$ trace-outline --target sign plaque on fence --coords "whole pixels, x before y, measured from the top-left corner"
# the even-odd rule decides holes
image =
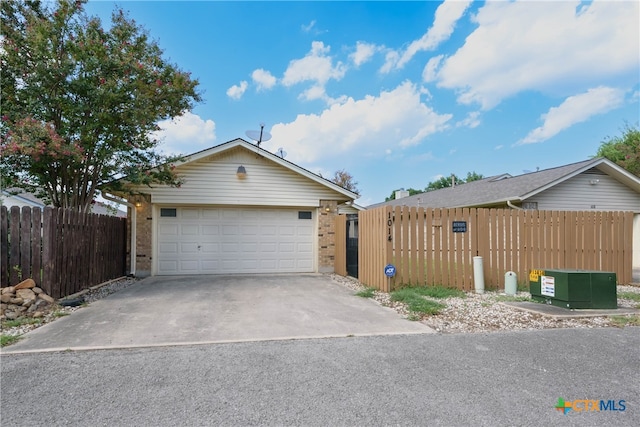
[[[463,232],[461,233],[467,232],[467,222],[465,221],[452,221],[452,230],[454,233],[458,233]]]

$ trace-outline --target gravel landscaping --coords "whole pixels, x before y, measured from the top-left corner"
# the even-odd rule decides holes
[[[422,315],[410,312],[406,304],[391,300],[390,294],[382,292],[374,291],[372,298],[382,306],[389,307],[408,319],[420,321],[441,333],[471,333],[514,330],[526,330],[556,328],[587,328],[620,326],[619,319],[605,316],[588,318],[559,319],[528,312],[520,311],[502,303],[508,301],[530,301],[530,294],[526,292],[519,292],[514,296],[508,296],[504,293],[488,291],[483,294],[468,292],[464,298],[454,297],[434,300],[447,306],[437,315]],[[366,287],[352,277],[344,277],[332,274],[332,280],[356,292],[365,291]],[[618,307],[640,308],[640,302],[630,299],[623,299],[618,297]],[[640,286],[618,286],[617,291],[619,296],[627,292],[640,295]],[[638,325],[640,321],[640,315],[635,315],[634,324]]]

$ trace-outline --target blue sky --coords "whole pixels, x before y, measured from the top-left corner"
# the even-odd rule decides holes
[[[343,168],[354,176],[361,194],[358,204],[365,206],[381,201],[398,187],[422,189],[431,181],[453,173],[464,178],[469,170],[488,176],[504,173],[516,174],[586,160],[595,154],[603,138],[619,135],[626,122],[637,126],[640,116],[640,3],[636,1],[514,1],[476,2],[461,1],[361,2],[271,2],[90,1],[85,10],[107,22],[117,3],[157,40],[166,58],[199,79],[205,101],[173,122],[162,122],[163,152],[188,154],[238,138],[246,139],[245,130],[258,130],[262,122],[273,137],[261,146],[273,152],[283,147],[289,160],[326,177]]]

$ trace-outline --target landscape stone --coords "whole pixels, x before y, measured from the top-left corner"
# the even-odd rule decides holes
[[[30,289],[26,288],[16,289],[16,295],[18,298],[22,298],[24,300],[35,300],[36,298],[36,294]]]
[[[34,305],[35,307],[39,307],[38,308],[47,306],[50,303],[43,299],[38,298],[40,299],[37,299],[35,304]]]
[[[9,294],[1,294],[0,297],[0,301],[3,303],[9,303],[12,298],[13,297]]]
[[[31,317],[35,318],[39,318],[44,316],[43,312],[39,311],[34,311],[36,312],[32,313]]]
[[[7,287],[5,287],[0,290],[1,294],[11,294],[15,292],[15,287],[11,286]]]
[[[15,297],[17,298],[11,298],[10,303],[11,304],[16,305],[20,305],[25,301],[21,298]]]
[[[11,320],[13,320],[17,318],[18,317],[18,313],[11,311],[6,311],[4,315],[6,319]]]
[[[41,293],[44,292],[41,288],[37,287],[35,287],[31,290],[37,295]]]
[[[45,301],[48,303],[54,303],[55,299],[48,295],[43,292],[37,296],[37,298]]]
[[[16,311],[19,313],[25,312],[27,309],[27,307],[21,306],[20,306],[16,308]]]
[[[30,289],[36,287],[34,279],[28,278],[16,285],[15,288],[16,291],[22,289]]]

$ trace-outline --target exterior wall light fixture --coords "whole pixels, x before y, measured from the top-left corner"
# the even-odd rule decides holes
[[[247,174],[245,167],[241,165],[241,166],[238,167],[237,170],[236,174],[239,179],[243,179],[246,178]]]

